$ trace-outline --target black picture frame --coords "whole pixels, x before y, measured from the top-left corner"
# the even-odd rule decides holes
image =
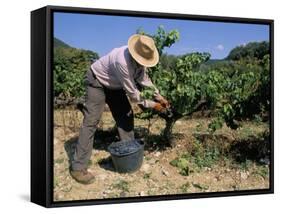
[[[274,29],[274,21],[267,19],[256,19],[231,17],[193,15],[167,13],[115,10],[91,8],[51,6],[47,6],[31,12],[31,202],[47,207],[55,207],[85,205],[137,202],[184,199],[214,197],[219,197],[249,195],[274,193],[274,126],[274,90]],[[74,201],[54,202],[53,197],[53,115],[53,94],[52,77],[53,39],[53,16],[54,12],[78,13],[87,14],[97,14],[118,16],[151,17],[175,19],[181,19],[222,22],[262,24],[269,25],[270,29],[270,52],[271,60],[270,64],[271,74],[271,101],[270,124],[270,147],[271,151],[270,160],[270,188],[265,190],[253,190],[201,193],[197,193],[174,195],[152,196],[123,198]]]

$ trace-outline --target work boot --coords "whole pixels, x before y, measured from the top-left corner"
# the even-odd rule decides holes
[[[95,178],[93,174],[87,171],[87,169],[82,169],[84,170],[70,170],[70,173],[73,178],[78,182],[84,184],[89,184],[93,183],[94,179]]]

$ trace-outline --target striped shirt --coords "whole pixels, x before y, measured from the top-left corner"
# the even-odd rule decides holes
[[[147,108],[153,108],[156,103],[151,100],[146,100],[142,98],[140,92],[137,87],[136,82],[142,86],[155,87],[156,91],[155,96],[159,95],[159,90],[154,86],[149,77],[144,67],[140,67],[132,57],[130,54],[127,46],[121,46],[123,47],[113,49],[110,53],[102,57],[91,65],[92,70],[97,78],[101,84],[110,89],[124,89],[127,95],[131,101],[142,105]]]

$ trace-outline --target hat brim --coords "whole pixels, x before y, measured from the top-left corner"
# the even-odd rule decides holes
[[[152,67],[156,65],[159,61],[159,54],[156,48],[154,52],[153,51],[153,56],[149,59],[145,58],[138,54],[135,50],[135,46],[137,42],[138,38],[139,40],[140,35],[134,34],[136,35],[131,36],[128,41],[128,48],[130,53],[135,60],[141,65],[147,67]]]

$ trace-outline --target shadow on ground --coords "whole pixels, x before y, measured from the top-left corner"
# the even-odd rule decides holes
[[[104,158],[99,161],[98,160],[98,165],[102,168],[106,170],[112,171],[115,172],[115,171],[112,160],[110,156],[106,157],[108,158]]]
[[[64,146],[66,153],[68,157],[69,166],[71,166],[71,162],[73,159],[74,152],[75,148],[75,144],[77,143],[78,139],[78,137],[73,137],[71,138],[65,142]],[[114,169],[112,161],[110,156],[106,157],[108,158],[101,159],[98,163],[100,167],[105,169],[106,170],[114,171]],[[109,141],[106,141],[106,142],[102,144],[103,143],[96,143],[95,141],[93,148],[99,150],[106,150],[107,152],[107,146],[110,145]]]
[[[211,134],[201,133],[203,134],[198,133],[194,134],[195,138],[202,144],[206,147],[207,146],[216,146],[225,156],[230,157],[237,162],[240,163],[250,160],[258,163],[265,164],[269,164],[270,154],[271,149],[270,148],[270,134],[266,131],[259,135],[255,136],[251,135],[244,139],[237,139],[231,138],[222,134]]]
[[[145,142],[145,150],[150,152],[157,151],[162,151],[167,149],[170,148],[170,144],[168,144],[162,136],[158,135],[147,135],[148,131],[146,128],[139,127],[135,127],[135,138],[144,140]],[[93,146],[93,150],[107,151],[108,146],[113,142],[119,141],[119,139],[118,132],[116,128],[111,128],[113,129],[104,130],[100,130],[98,129],[95,134],[95,140]],[[69,165],[71,164],[71,160],[73,160],[73,157],[75,148],[75,144],[76,144],[78,140],[78,136],[69,139],[65,142],[64,147],[68,157]],[[113,165],[110,156],[107,158],[103,159],[98,162],[99,166],[107,170],[114,171]]]
[[[223,135],[218,135],[202,134],[198,133],[194,136],[200,141],[204,148],[209,147],[217,147],[220,151],[223,156],[230,157],[234,160],[240,163],[245,161],[250,160],[263,164],[269,164],[270,156],[270,140],[268,132],[261,136],[250,136],[249,138],[241,140],[231,139]],[[135,138],[141,139],[145,141],[145,151],[151,152],[156,151],[164,151],[171,148],[171,142],[168,143],[161,135],[153,135],[151,134],[147,135],[148,132],[146,128],[137,127],[135,131]],[[109,145],[113,142],[119,141],[117,129],[112,129],[106,130],[97,130],[95,136],[95,141],[93,145],[93,149],[97,150],[106,151]],[[79,138],[75,137],[71,138],[65,142],[65,150],[68,156],[69,164],[73,157],[75,145],[78,139]],[[107,170],[114,171],[114,169],[110,155],[108,157],[103,159],[98,162],[99,166]],[[178,134],[173,135],[175,142],[179,139],[183,139],[185,135]],[[192,149],[186,148],[186,152],[191,152],[192,155]],[[192,144],[191,147],[195,147]]]
[[[248,139],[247,139],[235,142],[231,145],[230,150],[230,154],[236,161],[240,163],[245,161],[250,160],[263,164],[269,164],[270,156],[270,141],[269,136],[261,137],[263,138],[257,138],[256,136],[252,136]]]

